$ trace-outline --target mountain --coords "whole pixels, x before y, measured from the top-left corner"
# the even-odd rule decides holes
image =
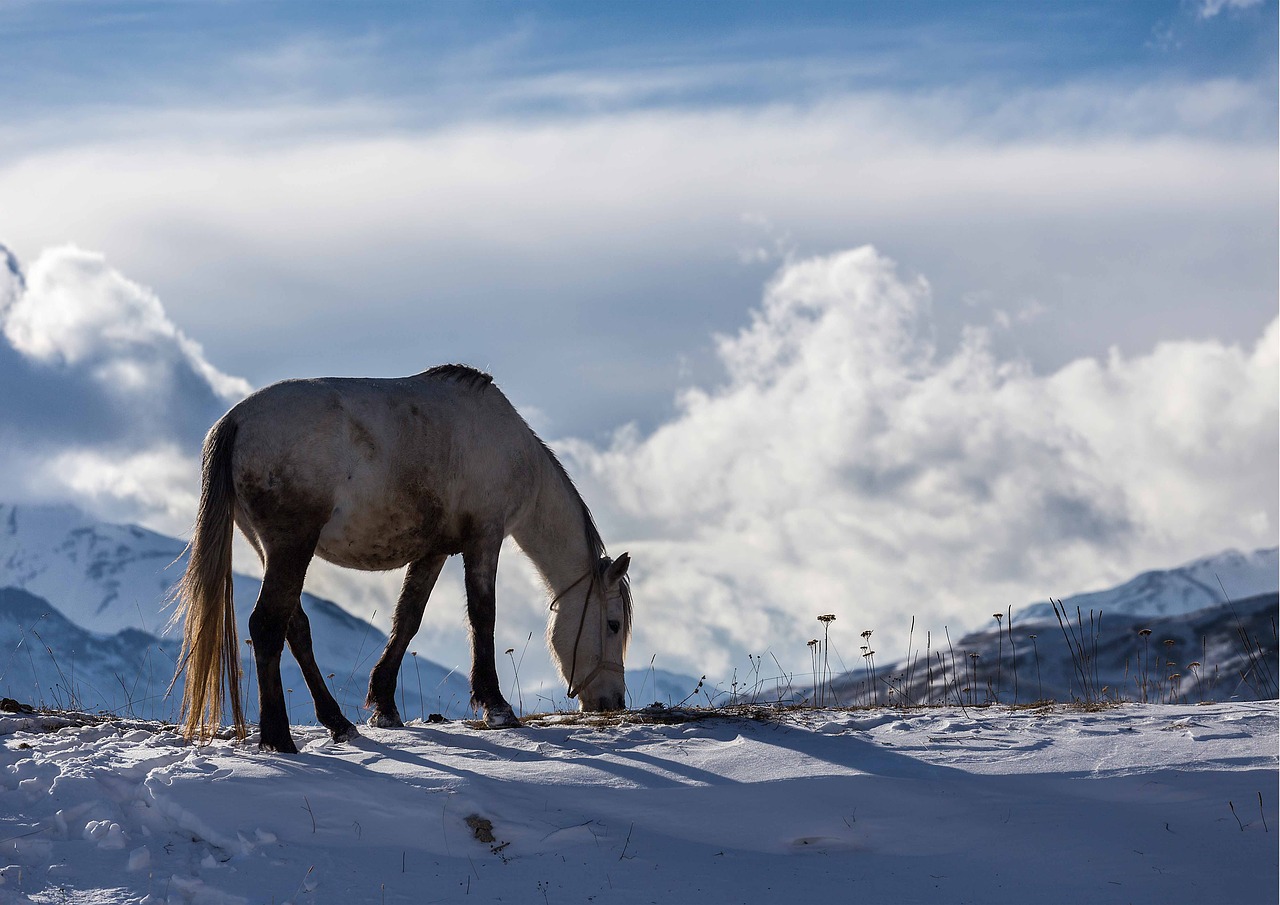
[[[181,645],[177,632],[165,636],[167,594],[186,566],[185,543],[136,526],[101,523],[70,506],[0,506],[0,693],[23,702],[118,712],[142,718],[175,719],[178,700],[164,695]],[[369,672],[386,643],[386,634],[329,601],[304,593],[302,602],[311,624],[316,660],[329,677],[334,694],[349,718],[359,724]],[[435,711],[454,718],[469,714],[468,677],[419,656],[405,658],[398,695],[402,715],[409,720]],[[296,664],[286,652],[281,668],[294,722],[314,721],[312,701]],[[247,621],[261,584],[257,579],[236,573],[234,580],[239,637],[248,639]],[[246,687],[255,680],[248,645],[241,651]],[[256,720],[256,689],[246,688],[249,719]]]
[[[1077,606],[1085,614],[1092,610],[1110,614],[1165,616],[1189,613],[1223,603],[1228,599],[1237,600],[1275,591],[1280,587],[1280,548],[1268,548],[1247,553],[1231,550],[1171,569],[1145,572],[1113,589],[1076,595],[1062,600],[1068,612],[1075,613]],[[1054,620],[1052,604],[1045,602],[1029,606],[1014,614],[1017,621]]]
[[[1105,615],[1091,623],[1087,612],[1078,623],[1074,609],[1065,632],[1058,622],[1019,622],[1015,615],[1013,632],[1005,627],[964,635],[951,645],[934,635],[929,649],[914,648],[910,662],[892,661],[836,676],[823,690],[807,689],[797,697],[849,704],[900,703],[1028,704],[1039,700],[1120,700],[1153,703],[1187,703],[1275,699],[1277,670],[1276,613],[1280,595],[1270,593],[1177,616]]]
[[[1066,625],[1060,624],[1051,604],[1029,606],[1013,614],[1010,622],[992,620],[990,628],[967,634],[952,643],[934,633],[922,639],[918,632],[908,659],[869,661],[866,667],[845,672],[816,688],[808,684],[791,686],[783,696],[786,700],[849,704],[890,703],[1028,703],[1038,700],[1106,699],[1151,702],[1187,702],[1271,699],[1277,695],[1277,610],[1280,604],[1276,548],[1244,554],[1232,550],[1169,570],[1147,572],[1113,589],[1067,597],[1062,602]],[[1230,598],[1224,601],[1219,579]]]

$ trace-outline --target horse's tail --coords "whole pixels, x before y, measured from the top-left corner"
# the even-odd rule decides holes
[[[186,674],[180,720],[185,738],[197,736],[201,742],[211,737],[221,723],[224,690],[228,695],[236,733],[243,740],[247,731],[240,698],[240,665],[233,595],[232,556],[235,499],[231,461],[238,424],[226,416],[211,429],[204,443],[201,494],[187,567],[173,594],[177,605],[171,624],[185,620],[182,650],[173,682],[185,667]]]

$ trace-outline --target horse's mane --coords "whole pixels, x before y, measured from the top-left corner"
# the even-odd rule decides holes
[[[423,376],[464,384],[469,388],[476,389],[493,384],[493,378],[489,374],[467,365],[450,363],[435,366],[423,372]]]
[[[584,531],[593,562],[594,578],[603,587],[604,575],[610,563],[604,543],[593,516],[572,479],[554,451],[534,432],[530,429],[565,486],[577,503],[581,513]],[[630,636],[632,620],[632,600],[629,583],[629,577],[624,576],[620,585],[623,605],[624,627],[624,639]]]

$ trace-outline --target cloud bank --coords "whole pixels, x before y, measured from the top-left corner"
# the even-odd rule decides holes
[[[747,655],[772,653],[791,668],[804,662],[821,613],[836,613],[834,648],[848,658],[865,627],[896,653],[914,615],[922,630],[973,626],[1004,607],[1096,587],[1224,548],[1276,543],[1280,420],[1280,329],[1274,319],[1250,348],[1210,340],[1160,343],[1144,354],[1081,358],[1047,375],[993,348],[990,330],[970,326],[958,348],[940,352],[929,284],[869,246],[823,256],[789,260],[774,274],[745,327],[714,340],[723,380],[681,391],[672,417],[650,432],[628,425],[603,442],[570,439],[557,443],[615,552],[631,551],[638,612],[632,662],[721,678],[749,666]],[[199,440],[209,425],[250,386],[219,371],[171,321],[155,295],[112,269],[100,255],[65,246],[41,253],[26,278],[10,256],[0,270],[0,379],[6,389],[0,409],[0,500],[68,500],[110,519],[132,520],[185,537],[196,506]],[[552,676],[538,649],[546,617],[544,593],[531,568],[509,547],[500,576],[499,648],[535,648],[521,672],[527,688]],[[468,652],[458,569],[450,567],[414,647],[465,669]],[[371,576],[318,567],[308,576],[310,589],[385,624],[395,597],[398,573]],[[253,571],[257,563],[242,550],[236,567]]]
[[[0,409],[0,497],[8,501],[67,501],[108,517],[141,519],[175,532],[190,524],[198,485],[198,457],[201,436],[229,404],[251,390],[248,384],[211,366],[199,346],[173,325],[155,294],[112,269],[101,255],[67,245],[42,252],[25,275],[14,256],[0,245],[0,385],[5,387]]]
[[[933,629],[978,623],[997,610],[1122,579],[1145,567],[1166,566],[1232,545],[1247,548],[1276,543],[1280,414],[1277,322],[1249,350],[1213,341],[1162,343],[1145,355],[1078,360],[1047,376],[1038,375],[1022,360],[997,358],[985,330],[970,328],[956,352],[940,356],[932,340],[930,289],[925,279],[902,277],[894,263],[870,247],[785,264],[771,281],[748,326],[716,343],[728,379],[716,387],[684,390],[674,419],[647,435],[625,428],[604,449],[576,441],[564,446],[604,518],[631,535],[639,608],[637,648],[663,651],[669,667],[723,675],[770,648],[785,662],[801,662],[806,640],[818,634],[817,614],[835,612],[848,640],[867,627],[882,641],[903,643],[912,614]]]
[[[928,274],[937,292],[939,344],[950,348],[966,318],[989,320],[1037,304],[1043,315],[994,343],[1023,352],[1042,371],[1115,344],[1132,353],[1170,336],[1251,338],[1270,314],[1275,276],[1275,104],[1272,84],[1231,78],[1117,85],[1083,78],[1061,85],[996,93],[958,86],[912,93],[871,92],[755,107],[643,109],[561,118],[467,120],[424,129],[401,124],[391,103],[378,123],[344,110],[125,110],[50,147],[0,151],[0,203],[14,247],[27,257],[68,238],[110,253],[113,264],[157,287],[174,319],[199,338],[222,367],[258,383],[324,373],[400,375],[446,360],[466,359],[497,373],[526,401],[558,416],[557,433],[583,436],[633,419],[653,428],[668,411],[682,362],[707,375],[718,366],[704,337],[736,329],[744,304],[778,261],[775,229],[797,248],[829,250],[871,241]],[[308,115],[335,117],[326,129],[308,129]],[[960,300],[981,300],[976,316]]]

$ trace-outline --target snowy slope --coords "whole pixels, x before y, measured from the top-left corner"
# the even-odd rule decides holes
[[[50,602],[17,588],[0,588],[0,695],[41,707],[74,707],[143,719],[176,720],[180,690],[166,697],[181,641],[175,637],[158,637],[131,627],[106,636],[89,632],[64,617]],[[368,717],[362,707],[369,671],[386,641],[385,635],[324,600],[311,598],[304,600],[311,622],[319,664],[331,673],[330,688],[350,719],[359,722]],[[420,657],[406,658],[397,699],[405,716],[422,716],[434,712],[454,717],[469,714],[469,688],[465,677]],[[314,723],[314,705],[294,659],[286,653],[280,664],[292,720]],[[252,662],[247,654],[241,657],[247,718],[257,721],[257,703]],[[242,635],[247,615],[238,613]]]
[[[1091,685],[1102,697],[1142,702],[1254,700],[1276,696],[1277,660],[1278,552],[1275,548],[1244,554],[1231,550],[1171,570],[1147,572],[1113,589],[1067,597],[1062,602],[1076,637],[1084,637]],[[1030,606],[988,623],[988,627],[948,640],[946,632],[918,627],[911,637],[912,651],[879,651],[870,667],[843,645],[844,666],[860,663],[859,668],[836,673],[818,686],[808,674],[782,677],[782,683],[750,685],[736,700],[748,702],[772,698],[794,702],[856,704],[909,702],[1026,703],[1039,699],[1070,701],[1089,697],[1077,670],[1072,645],[1049,604]],[[1219,579],[1233,602],[1224,604]]]
[[[1148,571],[1115,588],[1072,596],[1062,601],[1070,613],[1078,607],[1086,614],[1091,610],[1112,614],[1163,616],[1189,613],[1224,603],[1224,588],[1227,599],[1236,600],[1280,590],[1280,548],[1271,548],[1245,553],[1232,550],[1194,561],[1175,569]],[[1054,621],[1052,606],[1048,601],[1028,606],[1013,615],[1020,622],[1039,620]]]
[[[124,721],[88,726],[48,717],[0,715],[0,901],[112,903],[334,903],[510,902],[707,903],[841,902],[1128,903],[1200,902],[1273,903],[1277,900],[1277,712],[1273,703],[1204,706],[1129,705],[1101,712],[988,709],[757,712],[734,716],[659,714],[588,723],[559,718],[509,731],[482,731],[457,722],[367,732],[352,745],[332,745],[317,728],[299,732],[300,756],[264,755],[226,741],[194,748],[164,729]]]
[[[155,634],[163,629],[167,614],[161,611],[169,589],[180,576],[185,563],[183,542],[138,527],[98,522],[71,506],[18,506],[0,503],[0,585],[20,588],[54,603],[68,620],[97,633],[114,633],[129,627]]]
[[[167,593],[185,566],[184,543],[138,527],[100,523],[70,507],[0,506],[0,588],[9,588],[0,597],[0,689],[4,695],[37,704],[75,703],[90,710],[105,709],[147,718],[172,719],[175,701],[163,699],[181,641],[176,633],[164,637]],[[317,662],[331,678],[335,696],[353,721],[362,722],[362,705],[369,672],[386,642],[384,633],[326,600],[304,593],[303,604],[311,623]],[[402,712],[409,717],[434,712],[460,717],[467,709],[469,686],[465,675],[419,656],[405,658],[401,684]],[[282,657],[282,679],[292,690],[291,711],[298,722],[314,720],[310,696],[291,656]],[[261,584],[256,578],[237,574],[234,580],[239,637],[248,639],[247,621]],[[246,689],[254,672],[248,646],[242,652]],[[256,694],[247,694],[251,718],[256,718]]]
[[[808,683],[788,698],[797,701],[822,701],[850,705],[881,703],[1027,703],[1044,699],[1063,701],[1103,699],[1161,703],[1274,699],[1279,668],[1276,638],[1276,618],[1280,595],[1270,593],[1186,614],[1163,616],[1105,615],[1091,624],[1087,612],[1071,614],[1067,633],[1057,621],[1022,621],[1015,613],[1012,633],[1005,623],[946,642],[945,637],[918,638],[909,663],[905,658],[877,660],[875,673],[863,668],[836,677],[816,692]],[[1077,660],[1087,675],[1076,673]]]

